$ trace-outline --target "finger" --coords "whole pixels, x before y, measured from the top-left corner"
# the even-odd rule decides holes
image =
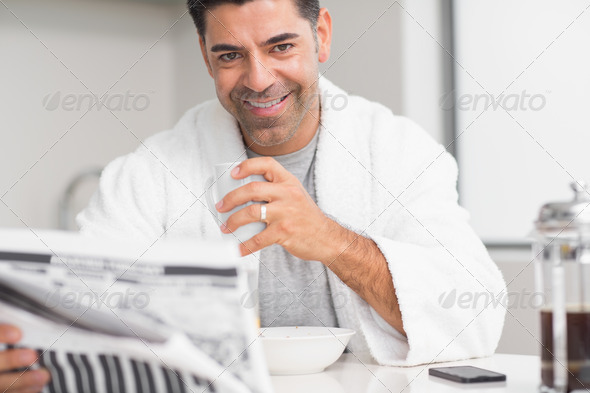
[[[250,159],[244,161],[232,170],[231,175],[236,179],[241,179],[253,175],[263,175],[268,182],[278,182],[287,180],[293,175],[289,172],[272,157],[258,157]]]
[[[16,326],[4,324],[0,324],[0,343],[14,344],[21,340],[22,334],[20,330]]]
[[[37,393],[41,392],[44,388],[44,386],[32,386],[26,388],[15,390],[10,390],[7,392],[14,393]]]
[[[34,387],[27,388],[23,389],[20,389],[16,391],[13,392],[15,393],[37,393],[41,392],[44,388],[44,386],[36,386]]]
[[[248,241],[244,242],[239,245],[241,256],[246,256],[261,250],[276,243],[274,240],[273,233],[269,226],[263,231],[254,236],[250,239]]]
[[[0,352],[0,372],[12,370],[30,366],[38,360],[37,352],[29,349],[16,349],[14,350],[9,350]]]
[[[231,191],[225,195],[217,205],[217,210],[222,213],[230,211],[236,207],[247,203],[251,201],[260,202],[271,202],[286,194],[283,186],[267,182],[251,182]]]
[[[0,374],[0,392],[10,392],[28,389],[36,389],[37,387],[46,385],[50,380],[50,375],[48,371],[43,369],[31,371]]]
[[[227,234],[235,232],[238,228],[247,224],[261,221],[261,210],[262,204],[252,204],[241,209],[237,212],[231,215],[226,222],[221,227],[222,232]],[[269,222],[269,204],[265,204],[266,210],[266,219],[263,221],[268,224]]]

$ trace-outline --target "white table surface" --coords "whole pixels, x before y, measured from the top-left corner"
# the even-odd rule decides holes
[[[430,392],[440,393],[453,392],[518,393],[537,392],[540,382],[540,361],[538,357],[534,356],[497,354],[492,357],[406,368],[378,366],[375,362],[361,359],[350,353],[345,353],[337,362],[321,373],[297,376],[272,376],[271,380],[276,393],[390,393],[411,392],[415,393]],[[443,367],[455,365],[470,365],[502,373],[507,375],[506,382],[463,384],[448,381],[428,375],[428,367]]]

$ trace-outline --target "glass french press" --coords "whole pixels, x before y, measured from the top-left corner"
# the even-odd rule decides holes
[[[535,258],[536,288],[543,294],[544,304],[541,310],[541,393],[590,392],[590,192],[583,182],[576,182],[571,185],[576,195],[573,201],[546,204],[542,207],[536,226],[535,242],[533,246]]]

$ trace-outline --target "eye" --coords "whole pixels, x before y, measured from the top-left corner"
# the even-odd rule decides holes
[[[237,59],[240,55],[236,52],[230,52],[232,53],[227,53],[222,55],[219,57],[222,61],[229,62],[230,62]]]
[[[295,45],[292,44],[282,44],[275,46],[272,50],[272,52],[284,52],[290,49]]]

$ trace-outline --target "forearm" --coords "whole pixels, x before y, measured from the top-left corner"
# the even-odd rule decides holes
[[[328,259],[322,262],[329,268],[348,286],[369,304],[383,319],[400,332],[405,335],[402,318],[391,274],[384,256],[373,241],[346,229],[335,223],[332,229],[331,246],[333,251]]]

